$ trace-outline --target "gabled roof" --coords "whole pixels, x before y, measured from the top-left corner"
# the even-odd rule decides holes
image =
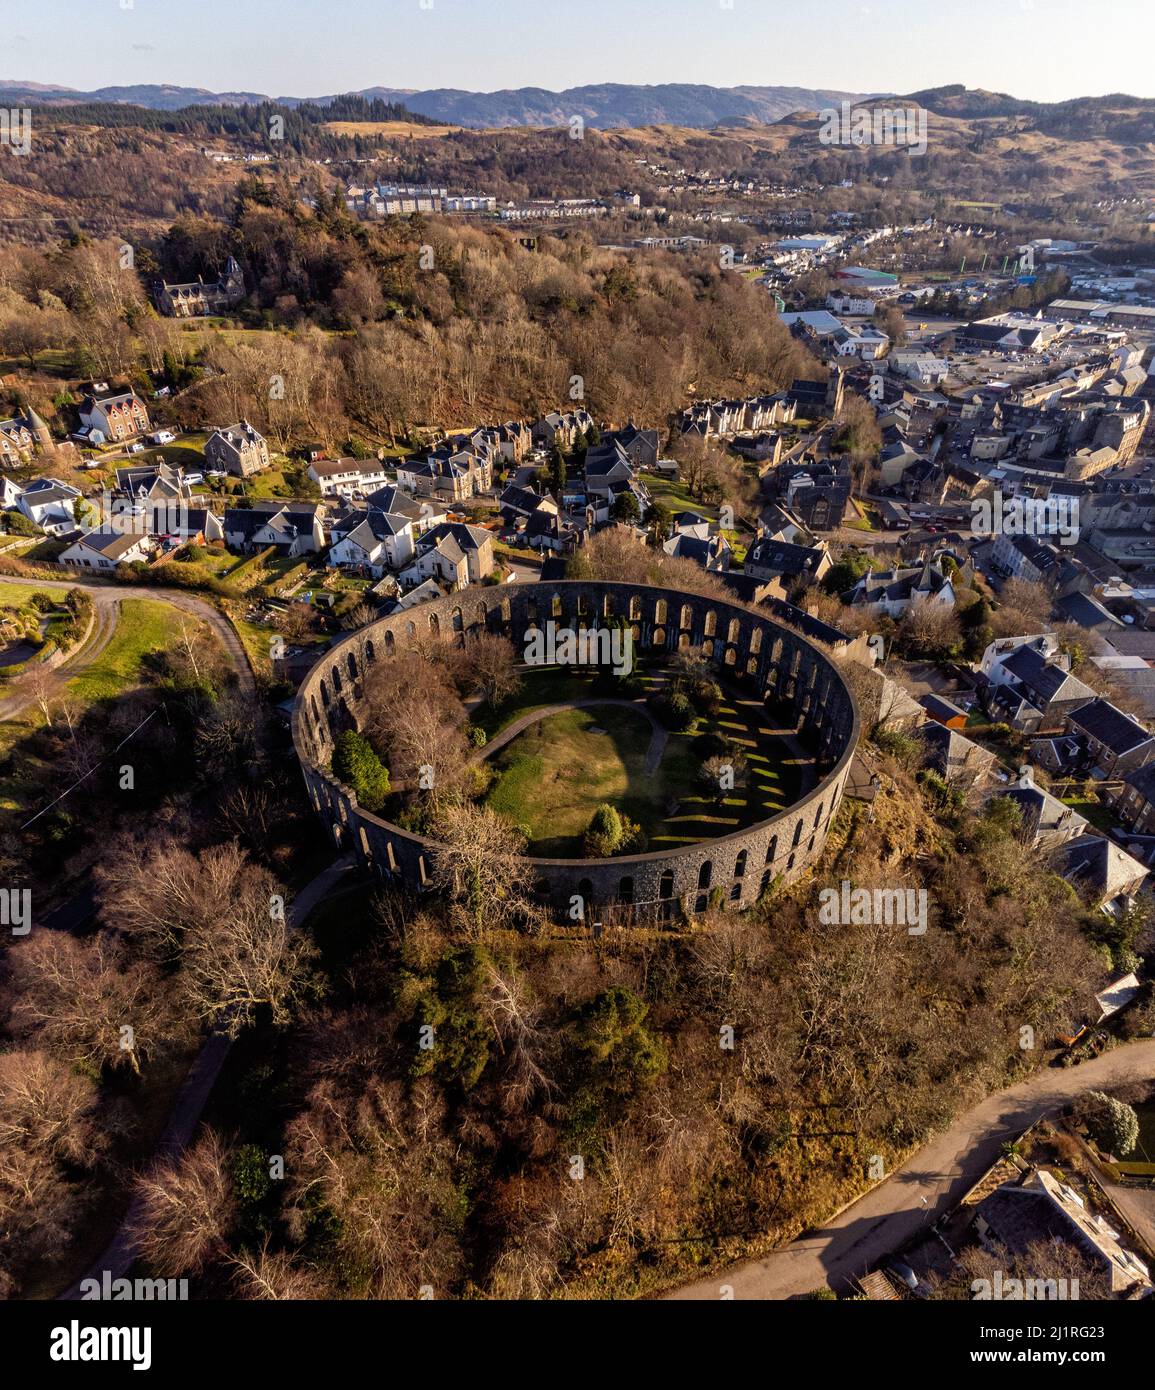
[[[115,531],[93,531],[82,536],[76,543],[96,552],[111,560],[116,560],[140,543],[144,537],[138,534]]]
[[[1059,833],[1082,832],[1089,824],[1085,818],[1041,787],[1032,785],[1011,787],[998,794],[1012,800],[1021,809],[1023,827],[1036,843],[1041,836]]]
[[[426,503],[424,508],[408,493],[392,485],[386,485],[369,494],[366,501],[368,507],[389,513],[402,515],[414,520],[429,516],[436,510],[434,504]]]
[[[1147,866],[1101,835],[1085,833],[1066,843],[1059,852],[1060,864],[1059,872],[1069,881],[1092,888],[1100,899],[1111,899],[1126,891],[1134,891],[1136,878],[1147,876]]]
[[[1003,669],[1011,674],[1023,685],[1035,704],[1043,707],[1054,701],[1082,700],[1089,702],[1095,699],[1095,691],[1057,664],[1047,659],[1042,653],[1030,646],[1023,646],[1002,662]]]
[[[487,544],[492,545],[492,536],[487,530],[459,522],[447,522],[439,524],[426,533],[422,540],[423,549],[427,549],[439,545],[442,540],[452,539],[462,553],[469,551],[479,551]]]
[[[916,726],[914,733],[926,744],[926,763],[946,777],[963,764],[992,766],[998,761],[995,755],[959,732],[948,728],[943,724],[932,720]]]
[[[815,573],[828,552],[822,547],[808,547],[761,537],[747,551],[745,567],[769,570],[780,575],[810,575]]]
[[[939,723],[945,723],[950,720],[959,718],[968,719],[967,711],[943,696],[932,692],[923,696],[919,702],[932,718]]]
[[[1136,791],[1148,802],[1155,802],[1155,762],[1127,774],[1124,779],[1125,783]]]
[[[1069,720],[1074,728],[1086,734],[1118,755],[1129,752],[1151,740],[1152,735],[1145,727],[1104,699],[1098,698],[1070,713]]]

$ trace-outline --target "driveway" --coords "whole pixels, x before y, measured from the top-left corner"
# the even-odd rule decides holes
[[[242,693],[250,700],[256,699],[256,686],[246,653],[231,623],[211,604],[190,594],[144,585],[114,585],[91,582],[79,574],[76,579],[59,580],[35,579],[36,588],[64,591],[78,586],[91,594],[95,610],[95,621],[86,641],[56,668],[66,679],[81,674],[94,662],[111,640],[119,617],[119,604],[125,597],[146,599],[167,604],[206,623],[221,642],[236,673]],[[33,701],[28,698],[14,697],[0,704],[0,720],[11,720]]]
[[[842,1289],[946,1213],[994,1162],[1004,1141],[1015,1138],[1047,1112],[1068,1103],[1088,1089],[1118,1086],[1155,1075],[1155,1039],[1133,1042],[1070,1069],[1044,1067],[1016,1085],[985,1099],[911,1157],[899,1170],[821,1228],[762,1258],[722,1268],[713,1276],[668,1292],[664,1298],[680,1300],[718,1300],[725,1285],[731,1287],[735,1298],[774,1300],[799,1298],[824,1285]]]

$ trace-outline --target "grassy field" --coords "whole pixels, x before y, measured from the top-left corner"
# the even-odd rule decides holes
[[[428,126],[403,121],[365,122],[353,121],[334,121],[325,123],[324,128],[339,136],[379,136],[383,138],[435,139],[458,133],[461,128],[449,126]]]
[[[20,581],[7,578],[0,580],[0,606],[23,608],[29,604],[32,594],[38,591],[45,593],[51,592],[55,600],[62,601],[64,595],[59,591],[50,591],[33,581]]]
[[[654,475],[646,474],[643,479],[654,503],[673,513],[684,511],[692,511],[716,521],[720,512],[718,506],[695,499],[685,483],[661,478]]]
[[[553,857],[581,854],[581,837],[598,805],[609,801],[634,819],[652,820],[659,808],[651,803],[661,790],[657,778],[647,786],[642,770],[651,732],[648,720],[638,711],[610,707],[588,710],[572,710],[548,717],[529,727],[494,757],[495,781],[488,796],[490,806],[526,831],[532,856]]]
[[[141,661],[148,652],[169,647],[181,621],[197,623],[196,619],[177,613],[168,605],[155,600],[125,599],[120,606],[120,618],[114,635],[92,666],[66,682],[63,692],[77,712],[97,701],[114,699],[141,685]],[[21,778],[9,771],[0,782],[0,810],[23,809],[43,791],[35,775],[42,764],[34,758],[29,765],[29,777]],[[5,757],[14,747],[44,724],[43,715],[35,705],[30,705],[16,718],[0,722],[0,758]]]
[[[127,599],[120,604],[120,617],[113,637],[90,669],[68,682],[68,691],[75,698],[87,703],[103,699],[116,698],[139,682],[142,658],[149,652],[166,648],[177,629],[182,615],[176,615],[171,607],[157,600]],[[196,620],[184,617],[188,623]]]
[[[642,712],[613,706],[560,712],[531,725],[491,759],[495,777],[486,799],[493,808],[528,834],[530,854],[539,857],[580,856],[582,836],[597,805],[607,801],[643,828],[650,849],[670,848],[716,838],[771,816],[796,800],[801,783],[800,770],[781,730],[760,703],[729,694],[716,715],[692,733],[670,734],[655,775],[644,772],[653,727]],[[493,733],[527,712],[570,700],[595,698],[591,678],[549,669],[530,673],[517,697],[493,721]],[[702,742],[706,734],[722,735],[740,748],[747,762],[746,774],[733,789],[719,796],[700,784],[700,770],[709,751]]]

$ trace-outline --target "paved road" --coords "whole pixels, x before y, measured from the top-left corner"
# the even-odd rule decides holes
[[[764,1258],[720,1269],[714,1276],[666,1293],[665,1298],[680,1300],[717,1300],[722,1286],[731,1286],[734,1298],[776,1300],[800,1297],[825,1284],[841,1289],[853,1278],[867,1271],[953,1206],[994,1161],[1004,1140],[1015,1137],[1050,1110],[1069,1102],[1086,1090],[1155,1077],[1155,1043],[1154,1039],[1128,1044],[1070,1069],[1044,1067],[1022,1082],[983,1101],[910,1158],[897,1172],[823,1227]]]
[[[152,1156],[153,1164],[178,1156],[189,1144],[232,1046],[232,1040],[224,1030],[216,1029],[209,1036],[190,1068]],[[101,1279],[106,1270],[113,1280],[124,1276],[136,1258],[136,1249],[129,1233],[139,1215],[139,1201],[134,1199],[110,1243],[81,1279],[58,1297],[63,1300],[79,1300],[82,1279]],[[322,900],[337,889],[344,877],[357,866],[351,856],[345,856],[335,861],[312,880],[294,898],[288,910],[290,928],[298,929]]]

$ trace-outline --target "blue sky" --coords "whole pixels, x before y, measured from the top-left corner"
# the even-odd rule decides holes
[[[1044,100],[1121,91],[1155,97],[1155,0],[30,0],[0,0],[0,77],[82,87],[158,82],[280,95],[318,95],[376,85],[416,88],[449,86],[483,90],[529,85],[557,89],[592,82],[699,82],[714,85],[792,85],[903,92],[952,81]]]

